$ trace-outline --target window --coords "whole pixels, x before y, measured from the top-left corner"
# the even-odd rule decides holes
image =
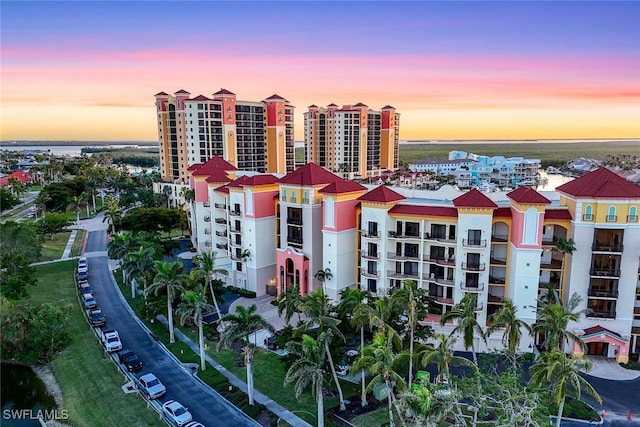
[[[592,205],[586,205],[585,208],[585,212],[583,218],[584,221],[592,221],[593,219],[593,209]]]
[[[287,194],[286,190],[282,190],[282,199],[283,201],[287,201]]]
[[[631,206],[629,209],[629,213],[627,219],[628,222],[637,222],[638,220],[637,210],[636,206]]]
[[[608,210],[608,212],[606,220],[608,222],[613,222],[617,221],[616,208],[615,206],[610,206]]]

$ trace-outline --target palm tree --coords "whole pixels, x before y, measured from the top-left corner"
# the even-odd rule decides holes
[[[499,329],[504,329],[502,341],[512,358],[514,371],[516,370],[516,353],[519,347],[522,336],[522,327],[531,335],[533,332],[531,326],[519,318],[517,314],[517,308],[510,299],[504,299],[502,308],[497,312],[490,315],[489,320],[493,323],[487,330],[487,335]]]
[[[328,339],[327,335],[331,334],[330,330],[320,334],[317,340],[306,334],[302,334],[302,340],[300,343],[291,341],[287,344],[287,349],[295,358],[295,360],[288,370],[284,380],[284,387],[294,382],[294,391],[297,399],[307,387],[311,386],[312,392],[317,401],[318,421],[318,427],[324,427],[324,405],[323,398],[324,366],[326,362],[326,353],[324,349],[324,341]]]
[[[202,252],[199,256],[194,259],[195,262],[198,267],[204,274],[206,287],[210,290],[211,297],[219,320],[223,318],[217,302],[217,297],[214,291],[212,278],[214,274],[228,275],[228,271],[224,269],[215,267],[215,262],[217,253]]]
[[[147,288],[145,292],[145,297],[153,292],[157,297],[160,291],[166,291],[167,295],[167,311],[170,336],[170,343],[174,343],[173,312],[172,304],[176,297],[178,292],[184,292],[183,282],[186,276],[182,273],[183,265],[181,261],[168,262],[162,261],[155,261],[154,265],[156,271],[156,275],[153,281]]]
[[[111,224],[111,228],[112,234],[115,234],[115,224],[116,220],[120,217],[121,212],[116,199],[112,196],[108,196],[105,202],[106,208],[104,212],[103,222],[107,221]]]
[[[555,402],[558,406],[558,412],[556,422],[556,427],[560,426],[563,409],[567,396],[569,396],[570,389],[573,389],[574,396],[579,399],[583,388],[594,397],[598,403],[603,403],[596,390],[589,384],[587,380],[580,375],[580,371],[589,371],[593,365],[584,357],[569,358],[562,350],[554,349],[550,351],[541,353],[533,364],[530,369],[532,383],[535,387],[539,387],[543,384],[548,384]]]
[[[394,291],[391,297],[391,303],[396,312],[402,313],[406,311],[410,332],[409,362],[408,383],[410,388],[412,383],[413,369],[414,343],[415,328],[416,330],[419,309],[418,304],[419,299],[425,296],[426,291],[418,287],[415,281],[406,279],[403,283],[403,287]]]
[[[390,325],[393,313],[393,309],[390,298],[385,296],[385,297],[375,299],[372,305],[368,305],[362,308],[362,309],[366,311],[369,318],[369,325],[370,329],[374,329],[378,332],[384,332],[388,329],[392,329]]]
[[[274,328],[260,314],[256,313],[258,307],[254,304],[247,308],[238,304],[236,308],[235,313],[231,313],[224,316],[222,320],[226,322],[224,330],[220,333],[220,339],[218,345],[218,351],[223,347],[230,349],[235,341],[242,339],[244,343],[243,351],[245,364],[247,368],[247,377],[248,397],[250,406],[254,404],[253,391],[253,374],[252,361],[254,352],[252,344],[249,339],[250,334],[262,329],[266,329],[273,332]]]
[[[556,249],[557,249],[565,254],[567,254],[571,255],[575,252],[576,248],[574,240],[571,238],[559,238],[556,243]]]
[[[76,213],[76,224],[78,228],[79,226],[80,216],[81,212],[81,208],[86,204],[86,200],[84,198],[84,192],[82,195],[78,196],[74,196],[71,198],[71,202],[68,204],[67,209],[69,211],[75,211]]]
[[[477,295],[469,293],[463,297],[461,301],[457,304],[448,312],[441,317],[441,325],[443,325],[449,320],[457,319],[457,326],[452,330],[451,335],[457,333],[462,334],[465,349],[471,348],[474,365],[478,366],[474,340],[476,332],[481,339],[485,340],[485,334],[481,326],[477,321],[476,317]]]
[[[393,427],[392,403],[395,399],[393,390],[395,386],[399,390],[404,389],[406,384],[403,378],[394,370],[394,366],[398,363],[401,355],[400,351],[401,345],[398,335],[390,329],[383,333],[375,333],[372,344],[365,347],[363,356],[354,364],[354,369],[358,370],[367,368],[372,377],[367,386],[367,391],[371,391],[376,386],[383,383],[387,386],[388,408],[390,426]],[[401,413],[397,415],[402,419]]]
[[[150,247],[141,246],[137,251],[129,252],[123,256],[122,269],[130,279],[131,285],[132,298],[135,298],[136,291],[134,281],[140,280],[145,291],[154,267],[155,253],[154,249]]]
[[[438,378],[441,383],[446,379],[450,379],[450,366],[457,365],[467,366],[477,370],[476,365],[464,357],[454,356],[454,348],[455,338],[447,335],[440,333],[435,335],[437,343],[437,347],[427,346],[422,346],[418,354],[418,362],[421,366],[425,366],[432,362],[437,364]]]
[[[198,326],[199,345],[201,364],[201,368],[204,372],[206,368],[205,359],[203,326],[202,323],[203,317],[203,313],[212,310],[213,306],[207,302],[207,301],[202,288],[186,291],[182,297],[182,301],[175,313],[181,315],[180,319],[181,323],[183,326],[188,320],[192,320]]]
[[[85,182],[85,188],[91,196],[92,198],[93,210],[95,214],[96,211],[96,206],[95,191],[98,187],[98,183],[96,179],[92,177],[89,177]],[[94,171],[93,170],[98,168],[92,168],[92,172]]]
[[[331,330],[332,334],[344,340],[344,337],[338,328],[340,320],[332,316],[333,308],[328,298],[322,289],[317,290],[304,296],[300,305],[300,309],[305,313],[308,319],[302,326],[302,330],[308,330],[317,326],[319,335],[327,330]],[[329,340],[324,340],[325,349],[334,381],[338,391],[341,411],[346,409],[344,402],[343,393],[337,375],[329,346]]]
[[[370,308],[368,304],[369,298],[369,292],[361,290],[357,288],[346,288],[341,294],[341,299],[337,309],[338,314],[345,318],[349,316],[351,325],[360,329],[360,353],[363,354],[365,342],[364,337],[364,329],[370,322],[368,309]],[[361,370],[361,406],[366,406],[368,402],[366,396],[365,371]]]
[[[332,279],[333,275],[330,269],[326,268],[317,270],[313,277],[315,278],[321,282],[324,290],[324,288],[325,282]]]
[[[299,307],[303,298],[301,297],[299,285],[294,285],[288,289],[284,292],[280,293],[277,298],[278,315],[281,316],[283,312],[286,324],[290,324],[289,323],[293,315],[296,311],[298,314],[299,321],[301,321]]]
[[[584,350],[585,345],[582,339],[567,329],[569,321],[577,322],[583,314],[589,309],[577,310],[582,301],[582,297],[575,292],[570,298],[565,305],[555,302],[544,304],[538,310],[538,321],[533,326],[533,331],[537,333],[543,333],[545,337],[542,346],[549,350],[558,349],[562,349],[565,343],[569,343],[572,340],[578,343]]]

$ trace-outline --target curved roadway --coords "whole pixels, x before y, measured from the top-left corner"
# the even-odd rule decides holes
[[[90,283],[99,306],[107,318],[107,327],[116,329],[119,333],[124,347],[130,349],[136,353],[144,363],[143,370],[134,374],[138,377],[150,372],[155,374],[167,388],[167,394],[158,400],[162,402],[170,399],[177,400],[189,409],[195,421],[201,422],[208,427],[225,426],[258,426],[256,422],[230,403],[216,392],[194,378],[150,336],[148,332],[131,313],[119,294],[109,272],[107,252],[106,230],[89,231],[84,255],[88,258]]]

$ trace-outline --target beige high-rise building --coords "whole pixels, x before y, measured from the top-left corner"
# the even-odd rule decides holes
[[[286,173],[294,170],[294,123],[293,119],[294,107],[285,99],[275,94],[262,101],[238,101],[235,94],[225,89],[221,89],[210,98],[201,95],[191,98],[189,92],[181,90],[172,95],[162,92],[155,95],[159,141],[160,167],[163,180],[184,184],[188,182],[187,169],[192,164],[203,163],[214,156],[220,156],[239,169],[263,172]]]
[[[399,116],[394,107],[387,105],[377,112],[360,103],[353,105],[344,105],[341,109],[334,103],[322,108],[312,104],[308,107],[308,111],[304,114],[306,161],[315,163],[347,178],[363,178],[380,175],[383,170],[392,170],[398,168]]]

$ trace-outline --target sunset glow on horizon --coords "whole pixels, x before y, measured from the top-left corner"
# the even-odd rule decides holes
[[[240,100],[260,101],[277,92],[295,105],[296,140],[303,140],[303,115],[308,105],[353,104],[361,101],[376,111],[390,103],[401,114],[400,139],[479,139],[640,138],[640,2],[399,2],[181,2],[179,6],[172,2],[6,2],[2,3],[1,140],[157,140],[154,93],[186,89],[194,97],[201,94],[209,96],[221,88],[233,91]]]

